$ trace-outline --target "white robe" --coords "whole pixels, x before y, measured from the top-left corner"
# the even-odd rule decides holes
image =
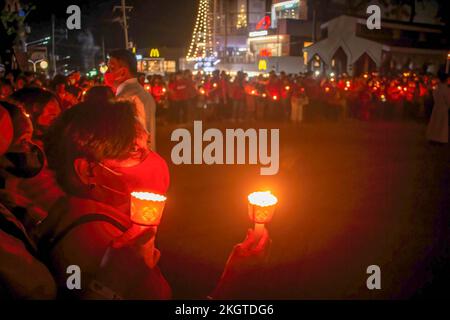
[[[135,105],[136,109],[137,117],[144,127],[150,134],[150,141],[152,151],[156,151],[156,104],[151,94],[148,93],[139,83],[136,78],[132,78],[122,83],[117,89],[116,96],[118,100],[124,100],[131,101]]]
[[[448,122],[448,112],[450,105],[450,90],[447,84],[439,83],[438,88],[433,92],[434,102],[434,106],[427,132],[427,140],[443,143],[448,143],[448,131],[449,127]]]

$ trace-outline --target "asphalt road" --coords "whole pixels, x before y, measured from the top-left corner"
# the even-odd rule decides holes
[[[280,198],[274,221],[268,227],[273,241],[264,289],[251,293],[248,298],[293,299],[349,299],[420,298],[438,296],[449,286],[450,166],[450,147],[429,146],[425,139],[425,125],[411,122],[371,122],[348,121],[338,123],[328,122],[310,123],[299,126],[273,123],[209,123],[208,127],[227,128],[280,128],[280,173],[270,177],[259,176],[260,165],[170,165],[172,182],[164,218],[159,231],[157,243],[162,253],[160,265],[173,290],[175,298],[204,298],[213,288],[221,273],[232,247],[244,239],[247,229],[252,225],[247,214],[246,196],[254,190],[269,189]],[[169,125],[158,128],[158,151],[170,162],[170,153],[176,143],[170,141],[170,135],[176,127]],[[381,267],[382,290],[369,291],[366,286],[366,268],[372,264]]]

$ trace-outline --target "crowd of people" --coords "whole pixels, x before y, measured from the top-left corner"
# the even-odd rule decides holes
[[[165,122],[186,123],[196,119],[207,120],[226,120],[237,121],[264,120],[301,122],[305,120],[320,119],[344,120],[350,118],[364,120],[394,120],[409,119],[422,120],[430,118],[433,107],[433,92],[439,82],[438,78],[428,75],[419,75],[412,72],[405,72],[394,77],[381,76],[376,73],[364,74],[358,77],[350,77],[344,74],[336,77],[333,73],[326,77],[317,77],[310,74],[294,75],[281,72],[279,76],[275,72],[250,78],[242,71],[231,77],[227,72],[214,71],[211,75],[198,72],[195,76],[189,71],[179,72],[165,79],[159,75],[140,78],[141,83],[154,97],[157,102],[159,114]]]
[[[357,119],[365,121],[374,120],[399,120],[403,119],[424,120],[430,119],[434,104],[433,92],[440,82],[437,76],[421,75],[408,71],[395,76],[382,76],[377,73],[367,73],[354,78],[344,74],[336,76],[332,73],[325,77],[316,76],[312,73],[295,75],[282,72],[278,75],[274,72],[249,78],[247,74],[239,72],[232,76],[224,71],[217,70],[209,74],[199,72],[194,75],[189,69],[165,76],[159,75],[139,75],[136,80],[153,98],[156,104],[156,117],[159,122],[184,124],[197,120],[228,120],[237,122],[242,121],[261,120],[302,122],[314,119],[327,119],[334,120]],[[107,74],[94,78],[81,77],[78,71],[66,77],[58,75],[52,81],[38,78],[30,72],[11,81],[12,75],[6,77],[0,84],[0,98],[4,99],[23,87],[46,88],[56,93],[62,105],[62,111],[86,99],[85,95],[93,88],[98,95],[115,96],[114,88]]]
[[[151,94],[156,104],[157,119],[162,122],[185,123],[198,119],[205,120],[230,120],[234,121],[257,120],[291,121],[296,122],[314,118],[345,119],[351,118],[363,120],[381,119],[385,120],[402,119],[429,119],[434,105],[433,92],[437,87],[439,78],[429,75],[421,75],[411,72],[404,72],[394,77],[381,76],[377,73],[365,74],[358,77],[350,77],[344,74],[336,76],[332,73],[326,77],[317,77],[310,74],[293,75],[282,72],[278,76],[275,72],[250,78],[247,74],[240,72],[233,76],[226,72],[217,70],[210,74],[199,72],[194,75],[190,70],[175,73],[165,77],[161,75],[139,75],[137,79],[143,88]],[[14,77],[10,74],[0,82],[0,98],[4,99],[23,87],[45,88],[57,93],[64,110],[85,99],[85,95],[93,86],[98,93],[100,85],[115,89],[109,82],[108,73],[103,77],[91,78],[81,77],[78,71],[66,77],[58,75],[52,81],[38,78],[30,72],[11,81]],[[103,94],[115,95],[113,91]]]
[[[169,171],[165,160],[156,153],[156,126],[162,123],[184,124],[194,120],[239,122],[261,120],[302,122],[316,119],[343,120],[351,118],[361,120],[430,119],[429,140],[443,143],[448,142],[448,107],[450,102],[446,74],[441,74],[438,78],[406,72],[396,77],[386,77],[373,73],[354,77],[330,75],[324,78],[311,75],[268,74],[250,78],[241,71],[232,77],[225,72],[202,73],[178,72],[168,77],[138,75],[136,57],[125,49],[111,52],[107,74],[97,78],[85,78],[78,71],[66,76],[58,75],[49,80],[32,73],[16,74],[8,73],[0,81],[0,297],[31,298],[50,298],[71,296],[96,299],[167,299],[171,297],[171,289],[158,267],[160,252],[155,246],[157,227],[145,227],[133,224],[130,219],[130,193],[139,189],[165,195],[169,186]],[[219,283],[211,296],[215,298],[238,298],[245,294],[245,286],[260,267],[267,256],[270,240],[267,232],[259,239],[250,229],[245,241],[234,248]],[[69,290],[67,286],[67,267],[77,265],[83,272],[81,290]]]

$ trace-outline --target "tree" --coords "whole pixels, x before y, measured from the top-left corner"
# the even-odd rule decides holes
[[[1,20],[0,29],[0,43],[1,60],[7,64],[12,59],[11,55],[13,47],[16,55],[25,52],[25,44],[26,32],[25,21],[30,12],[35,9],[35,6],[31,4],[20,5],[19,0],[7,0],[5,6],[0,13],[0,22]],[[8,70],[10,67],[8,64],[7,66]]]

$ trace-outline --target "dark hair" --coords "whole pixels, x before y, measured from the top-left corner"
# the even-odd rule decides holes
[[[439,70],[438,75],[437,75],[440,81],[440,82],[444,83],[447,82],[448,76],[448,74],[443,70]]]
[[[28,88],[24,88],[13,93],[10,98],[14,103],[22,104],[25,110],[31,117],[33,124],[36,124],[39,117],[42,113],[45,107],[52,99],[56,100],[59,104],[61,109],[61,103],[59,99],[55,94],[48,90],[40,88],[34,87],[30,87]]]
[[[73,180],[75,176],[73,165],[75,159],[83,158],[93,162],[100,162],[106,159],[125,159],[132,149],[139,132],[139,123],[136,118],[134,105],[126,101],[116,102],[105,101],[101,103],[86,102],[79,104],[65,111],[55,121],[44,136],[44,146],[48,161],[49,168],[55,172],[58,183],[65,191],[71,194],[76,194],[79,190]]]
[[[107,86],[94,86],[85,93],[84,100],[85,102],[100,103],[106,102],[113,99],[114,98],[114,94],[111,88]]]
[[[4,86],[6,86],[13,87],[13,86],[9,80],[7,79],[0,78],[0,88]]]
[[[28,129],[31,125],[29,121],[26,116],[25,112],[20,106],[3,101],[2,100],[1,105],[8,113],[13,123],[14,131],[13,141],[20,137],[23,134],[24,130]]]
[[[132,75],[136,75],[137,73],[137,61],[136,57],[133,53],[128,50],[123,49],[119,49],[113,51],[109,53],[110,58],[114,58],[118,60],[121,64],[129,70]]]
[[[64,75],[58,74],[52,79],[50,87],[54,90],[56,90],[56,88],[58,85],[62,85],[62,84],[66,85],[67,83],[67,79]]]

